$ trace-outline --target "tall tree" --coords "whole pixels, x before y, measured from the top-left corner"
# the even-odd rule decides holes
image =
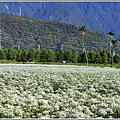
[[[86,63],[87,62],[86,59],[86,55],[89,59],[88,55],[88,51],[86,49],[86,52],[82,53],[79,57],[79,62]]]
[[[21,62],[22,60],[22,50],[18,50],[17,53],[16,61]]]
[[[109,49],[110,55],[109,62],[111,65],[111,52],[112,42],[111,42],[113,38],[114,34],[113,31],[109,31],[108,34],[109,34],[110,44]]]
[[[114,57],[114,62],[116,63],[120,63],[120,55],[118,54],[117,53]]]
[[[17,57],[16,52],[17,54],[16,50],[17,49],[10,48],[8,49],[7,58],[9,60],[16,60],[16,55]]]
[[[53,52],[50,48],[47,53],[47,61],[50,62],[54,62],[55,61],[55,57],[56,57],[54,52]]]
[[[87,53],[84,42],[84,38],[86,34],[87,30],[85,26],[82,26],[79,30],[81,33],[82,37],[83,49],[84,54],[85,53],[87,65],[88,65],[88,58]]]
[[[3,49],[0,49],[0,60],[6,60],[6,57],[5,53]]]
[[[45,49],[44,48],[41,52],[40,57],[40,61],[43,62],[47,62],[47,50]]]
[[[23,52],[22,50],[22,54],[21,58],[23,62],[26,62],[27,60],[28,53],[25,49]]]
[[[61,50],[56,53],[56,60],[60,62],[64,61],[64,50],[61,49]]]
[[[34,61],[35,59],[35,49],[33,48],[29,50],[28,55],[28,60]]]
[[[70,62],[72,61],[72,52],[70,50],[66,50],[64,54],[65,61]]]
[[[38,48],[35,52],[35,61],[39,62],[40,60],[40,50]]]
[[[107,64],[108,62],[108,53],[107,55],[108,52],[105,48],[101,53],[102,58],[102,62],[103,64]]]
[[[92,50],[89,55],[89,59],[91,60],[88,60],[92,63],[95,63],[96,62],[95,58],[96,60],[96,52],[93,50]]]
[[[96,60],[95,58],[96,63],[102,63],[102,58],[99,52],[98,54],[97,52],[96,56]]]
[[[115,50],[114,50],[118,45],[118,41],[116,40],[111,40],[113,52],[112,57],[112,65],[114,61]]]
[[[78,61],[78,53],[76,52],[77,53],[73,53],[72,56],[72,61],[73,63],[77,63]]]

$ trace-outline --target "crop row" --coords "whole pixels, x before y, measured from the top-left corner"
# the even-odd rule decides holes
[[[3,118],[120,118],[120,69],[111,68],[89,67],[82,66],[54,65],[0,65],[0,117]]]

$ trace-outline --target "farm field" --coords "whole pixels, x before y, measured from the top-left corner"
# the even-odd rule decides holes
[[[79,66],[69,65],[58,65],[22,64],[1,64],[0,67],[0,118],[120,118],[120,69],[107,67],[102,68],[98,67]]]

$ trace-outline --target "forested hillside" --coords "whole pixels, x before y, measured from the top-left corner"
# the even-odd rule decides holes
[[[103,33],[106,34],[106,31],[110,31],[111,30],[115,32],[115,36],[113,36],[117,39],[120,38],[120,33],[119,35],[120,27],[120,17],[119,13],[120,9],[120,2],[113,1],[111,2],[106,1],[102,2],[86,2],[88,1],[82,2],[59,2],[36,2],[19,2],[15,1],[17,2],[0,2],[0,13],[14,14],[17,15],[22,16],[31,17],[44,20],[53,20],[63,22],[69,24],[73,24],[79,26],[85,26],[90,29],[94,31],[98,31]]]
[[[18,45],[20,49],[27,49],[25,50],[32,48],[38,48],[38,45],[40,49],[52,49],[53,51],[57,51],[61,49],[67,50],[71,50],[73,52],[80,52],[80,54],[83,50],[82,41],[82,37],[79,31],[79,28],[82,26],[77,27],[74,25],[62,23],[62,22],[39,20],[31,18],[18,16],[17,15],[7,14],[0,14],[1,22],[1,34],[2,48],[17,48]],[[95,51],[101,51],[105,48],[109,49],[109,38],[101,33],[92,31],[91,30],[87,30],[84,41],[85,41],[85,46],[88,51],[94,50]],[[119,51],[117,47],[115,51]]]

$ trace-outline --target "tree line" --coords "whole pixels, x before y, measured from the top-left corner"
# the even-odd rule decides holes
[[[115,50],[114,50],[117,46],[118,48],[118,41],[113,39],[114,34],[113,31],[110,31],[106,34],[110,34],[109,35],[110,42],[109,40],[110,43],[109,48],[109,63],[112,64],[114,63],[114,57],[115,55],[115,60],[116,62]],[[83,27],[79,28],[79,32],[81,33],[82,37],[82,42],[83,46],[82,44],[84,52],[86,57],[86,62],[88,66],[89,59],[88,55],[89,55],[87,52],[84,41],[85,34],[86,36],[87,28],[85,26],[81,26]],[[111,55],[111,51],[112,49],[113,53]],[[107,62],[105,59],[106,62],[103,61],[103,63],[107,63]],[[104,58],[104,53],[103,56]],[[97,55],[96,57],[98,57]],[[90,62],[92,62],[91,60]],[[106,58],[107,58],[107,57],[106,56]]]
[[[62,50],[62,49],[58,51],[56,51],[56,52],[50,49],[49,50],[43,49],[42,50],[38,49],[34,49],[34,48],[27,50],[18,50],[14,48],[10,48],[8,49],[0,49],[0,60],[4,61],[5,60],[13,60],[19,62],[35,61],[36,62],[61,62],[66,61],[68,63],[86,63],[86,55],[87,53],[88,61],[89,63],[106,64],[110,63],[109,62],[109,58],[112,57],[111,59],[112,59],[114,63],[120,63],[120,55],[118,54],[114,54],[113,56],[112,52],[110,56],[110,52],[106,49],[102,50],[104,51],[98,52],[97,52],[93,50],[90,52],[86,51],[80,54],[76,52],[72,52],[71,50]]]

